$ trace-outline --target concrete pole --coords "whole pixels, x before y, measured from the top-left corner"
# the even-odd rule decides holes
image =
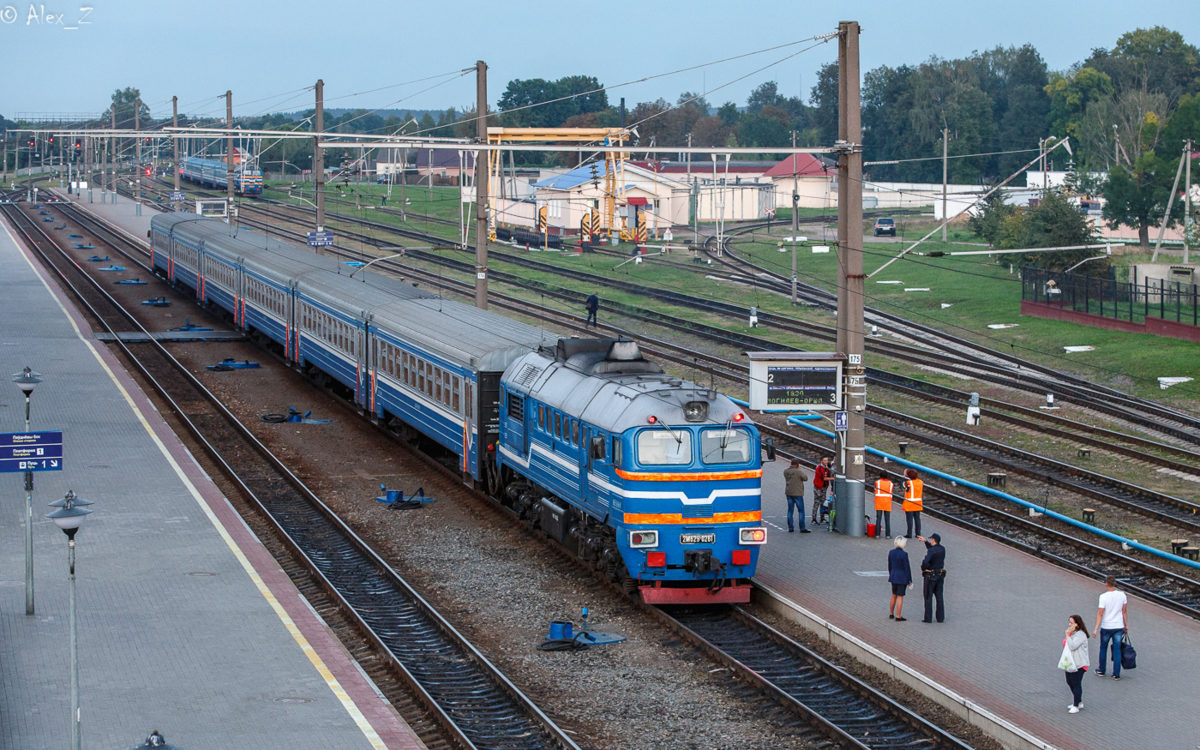
[[[142,141],[140,134],[140,97],[135,102],[134,112],[135,146],[134,185],[135,215],[142,216],[142,206],[141,179],[142,155],[141,151]]]
[[[488,299],[487,258],[489,200],[488,195],[488,152],[478,151],[475,160],[476,188],[476,263],[475,306],[481,309],[487,309]],[[479,144],[487,144],[487,65],[482,61],[476,61],[477,81],[476,134]]]
[[[839,157],[839,267],[837,348],[846,355],[848,428],[842,440],[841,467],[849,495],[844,506],[850,513],[845,520],[847,532],[854,536],[864,534],[865,442],[864,428],[866,399],[863,363],[864,277],[863,272],[862,173],[859,46],[859,23],[841,22],[839,46],[839,138],[845,149]]]
[[[1189,263],[1190,249],[1188,236],[1191,220],[1190,214],[1191,202],[1191,167],[1193,142],[1190,138],[1186,143],[1185,155],[1186,165],[1185,169],[1184,196],[1184,223],[1183,264]]]
[[[172,141],[173,145],[173,157],[174,189],[177,193],[180,189],[179,139],[177,133],[173,133]],[[178,96],[173,96],[172,100],[173,104],[173,127],[178,128]],[[172,205],[178,212],[179,206],[177,202]]]
[[[227,181],[227,200],[229,208],[229,218],[231,224],[233,219],[235,190],[234,186],[234,138],[232,134],[233,121],[232,110],[232,92],[228,89],[226,95],[227,115],[227,125],[228,131],[226,141],[226,153],[227,167],[226,171]]]
[[[325,215],[324,204],[324,154],[318,143],[323,131],[323,80],[317,80],[315,88],[315,110],[314,129],[317,134],[314,138],[314,152],[313,159],[314,201],[316,208],[316,231],[323,231]]]
[[[942,204],[943,212],[942,221],[946,222],[948,216],[947,211],[947,194],[948,172],[948,128],[943,128],[943,187]],[[947,226],[943,222],[942,231],[942,241],[947,242]]]
[[[111,148],[112,175],[111,173],[112,203],[117,203],[117,161],[118,163],[117,142],[115,135],[109,139]],[[115,104],[111,105],[111,128],[115,131],[116,127]]]
[[[793,237],[799,234],[798,199],[798,155],[793,151],[792,157],[793,178],[792,211],[792,227]],[[796,147],[797,132],[792,130],[792,146],[794,151]],[[795,275],[795,268],[793,268],[793,278]],[[793,294],[793,304],[795,301],[795,294]]]

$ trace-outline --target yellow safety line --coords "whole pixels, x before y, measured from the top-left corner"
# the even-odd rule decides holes
[[[135,402],[88,338],[84,336],[68,311],[25,253],[20,253],[30,267],[67,318],[79,338],[89,349],[121,393],[137,418],[173,469],[219,533],[260,592],[270,605],[285,627],[374,748],[388,750],[385,744],[337,679],[331,672],[265,583],[198,490],[183,471],[144,416]],[[20,245],[5,224],[6,232],[19,251]]]

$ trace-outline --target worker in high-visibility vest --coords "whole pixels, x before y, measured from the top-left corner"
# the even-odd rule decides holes
[[[876,516],[875,525],[875,537],[879,539],[880,536],[891,537],[890,524],[890,517],[893,501],[893,482],[889,479],[886,471],[881,470],[874,487]],[[886,534],[882,533],[885,526],[882,524],[886,524]]]
[[[903,484],[904,496],[902,506],[906,519],[906,538],[913,538],[915,525],[915,535],[921,536],[921,525],[920,514],[923,509],[923,483],[915,469],[909,468],[904,473],[905,479]]]

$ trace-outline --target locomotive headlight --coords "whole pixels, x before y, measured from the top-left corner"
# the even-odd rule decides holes
[[[686,421],[693,422],[702,422],[706,420],[708,415],[708,403],[703,401],[690,401],[685,404],[684,413]]]
[[[647,531],[630,531],[630,544],[631,548],[652,548],[657,546],[658,542],[658,532],[653,530]]]
[[[761,545],[766,543],[767,535],[766,527],[756,527],[754,528],[741,528],[739,534],[739,539],[741,544],[756,545]]]

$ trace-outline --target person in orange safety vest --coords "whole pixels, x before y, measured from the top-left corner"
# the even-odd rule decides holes
[[[875,537],[879,539],[880,536],[891,537],[890,524],[890,517],[893,501],[893,483],[888,477],[886,471],[881,470],[874,487],[876,516],[875,525]],[[886,524],[886,533],[882,533],[885,526],[882,524]]]
[[[915,469],[909,468],[904,471],[905,480],[903,484],[904,494],[902,509],[905,513],[906,521],[906,538],[912,538],[914,534],[914,525],[916,537],[921,535],[921,523],[920,514],[923,509],[923,483]]]

